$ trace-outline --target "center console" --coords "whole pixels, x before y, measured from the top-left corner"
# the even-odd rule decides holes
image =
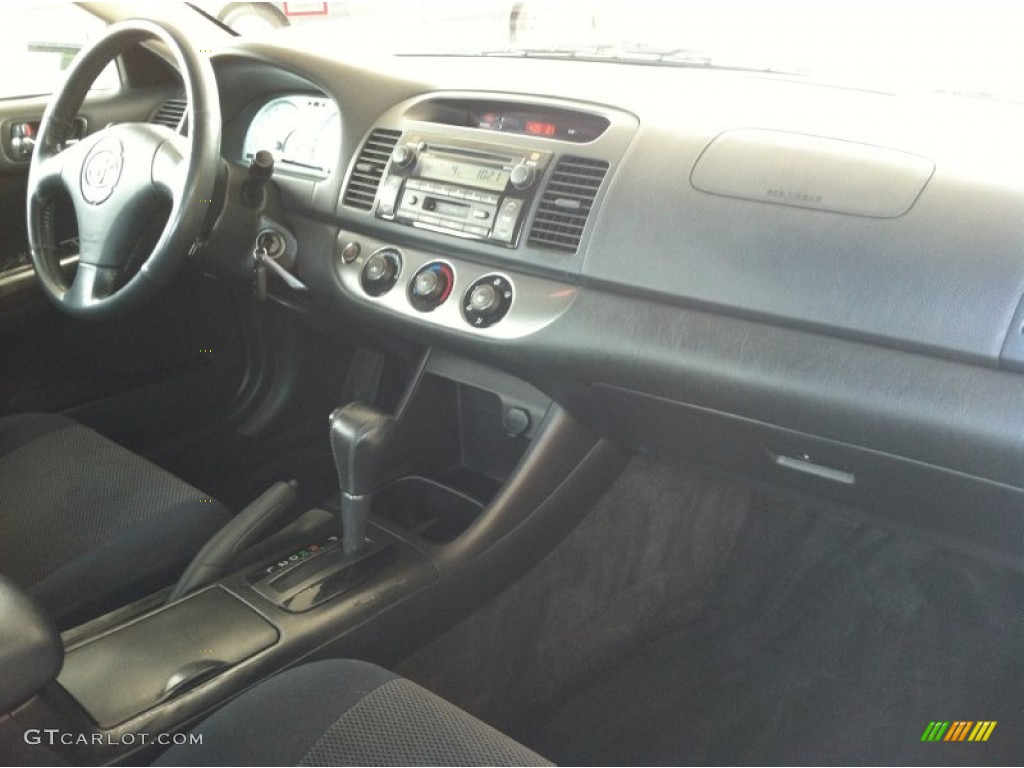
[[[0,743],[30,729],[58,729],[87,737],[54,747],[67,761],[92,763],[153,757],[135,734],[182,731],[232,697],[282,669],[318,657],[350,656],[392,665],[481,604],[531,566],[567,532],[610,483],[625,458],[618,446],[595,436],[529,384],[494,369],[454,355],[433,350],[409,366],[407,384],[398,401],[339,409],[325,425],[324,440],[351,427],[356,431],[334,437],[340,475],[338,495],[298,515],[276,533],[238,553],[231,568],[214,582],[166,604],[167,592],[64,634],[64,665],[54,683],[44,685],[52,670],[33,684],[43,690],[0,720]]]

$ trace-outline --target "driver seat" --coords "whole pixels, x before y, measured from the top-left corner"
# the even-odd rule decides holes
[[[43,605],[62,630],[129,603],[173,582],[200,548],[232,516],[223,505],[160,468],[66,416],[52,414],[26,414],[0,418],[0,570]]]

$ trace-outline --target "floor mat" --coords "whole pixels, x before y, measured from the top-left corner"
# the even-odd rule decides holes
[[[943,550],[908,536],[821,512],[820,508],[761,493],[754,497],[728,563],[700,619],[665,635],[576,689],[557,706],[534,715],[515,730],[518,737],[553,761],[573,765],[699,764],[714,765],[757,764],[967,765],[1020,764],[1024,747],[1024,579],[1019,574]],[[922,735],[932,721],[997,721],[987,742],[922,742]]]
[[[750,491],[703,471],[683,472],[647,457],[635,457],[588,517],[535,568],[493,601],[402,664],[400,672],[506,732],[516,731],[525,715],[551,706],[559,695],[596,676],[611,662],[670,627],[679,626],[701,615],[743,519]]]

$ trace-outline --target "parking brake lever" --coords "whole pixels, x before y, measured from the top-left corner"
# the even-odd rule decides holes
[[[258,539],[296,500],[298,485],[295,480],[276,483],[251,503],[218,531],[196,555],[180,578],[168,600],[169,604],[189,593],[214,581],[228,571],[234,558]]]

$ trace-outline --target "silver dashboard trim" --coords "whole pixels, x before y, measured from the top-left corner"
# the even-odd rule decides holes
[[[396,245],[343,230],[337,236],[337,242],[357,241],[362,247],[361,256],[346,265],[338,255],[334,259],[334,273],[346,298],[363,306],[371,307],[423,323],[472,336],[508,340],[523,338],[543,329],[559,318],[569,309],[579,292],[579,287],[558,281],[518,273],[435,252]],[[487,328],[477,328],[469,325],[461,313],[465,290],[477,280],[488,275],[501,275],[513,285],[513,297],[508,312],[502,320]],[[408,298],[409,282],[423,266],[433,262],[443,262],[451,266],[454,274],[452,291],[448,300],[431,312],[421,312],[412,306]],[[398,280],[392,289],[380,297],[371,297],[361,289],[360,274],[365,260],[382,248],[394,248],[401,253],[402,265]]]

